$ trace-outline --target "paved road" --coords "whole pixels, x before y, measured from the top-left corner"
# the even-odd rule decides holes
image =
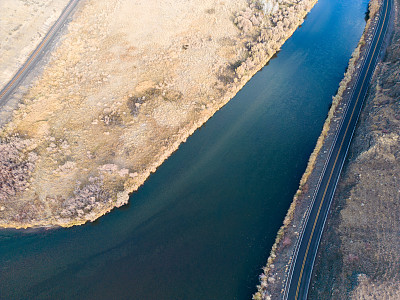
[[[47,48],[53,40],[56,34],[64,24],[68,17],[79,1],[80,0],[70,0],[62,12],[58,19],[50,29],[44,38],[37,47],[32,53],[24,64],[16,74],[6,86],[1,90],[0,95],[0,106],[4,105],[8,96],[12,94],[15,89],[32,69],[40,59]]]
[[[351,99],[347,107],[339,129],[329,154],[328,159],[313,200],[314,202],[309,212],[308,218],[301,234],[300,239],[295,251],[285,288],[284,299],[294,300],[301,299],[307,299],[308,290],[313,269],[314,262],[325,223],[330,206],[342,168],[357,122],[379,54],[389,22],[389,17],[392,5],[392,0],[385,0],[380,12],[380,18],[375,30],[373,39],[353,90]]]

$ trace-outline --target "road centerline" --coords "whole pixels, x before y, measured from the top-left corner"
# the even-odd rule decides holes
[[[379,42],[381,38],[387,15],[389,3],[385,2],[386,6],[384,17],[382,22],[378,37],[374,36],[375,41],[376,41],[372,55],[367,54],[367,58],[370,57],[369,63],[364,75],[357,97],[354,103],[353,109],[348,121],[343,137],[334,162],[331,170],[330,175],[326,183],[324,192],[320,202],[319,206],[310,235],[308,239],[307,247],[305,252],[299,277],[297,284],[295,299],[298,300],[299,292],[303,276],[304,269],[306,261],[307,260],[310,247],[314,234],[316,226],[319,220],[321,210],[326,198],[326,194],[329,186],[330,186],[333,174],[335,170],[338,159],[341,154],[344,142],[347,137],[350,124],[353,121],[354,113],[359,102],[360,97],[363,90],[365,86],[364,86],[370,70],[371,65],[374,60],[375,53],[378,47]],[[294,270],[291,275],[293,277]],[[298,250],[299,252],[300,246]]]

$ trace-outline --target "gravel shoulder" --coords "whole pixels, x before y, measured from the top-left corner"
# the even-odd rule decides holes
[[[324,171],[325,163],[327,162],[330,151],[333,144],[349,102],[352,96],[353,87],[356,85],[359,70],[363,64],[370,41],[379,19],[379,10],[381,3],[379,0],[370,0],[369,5],[368,20],[363,34],[349,62],[347,70],[339,86],[337,94],[333,98],[331,107],[313,152],[310,157],[306,170],[301,179],[298,190],[295,195],[282,226],[278,232],[275,243],[272,248],[270,255],[261,275],[257,293],[253,295],[253,299],[282,299],[284,295],[285,285],[287,283],[291,264],[294,258],[295,250],[306,221],[309,212],[313,204],[314,194],[318,187],[320,178]],[[330,288],[329,282],[324,282],[323,287]],[[315,299],[326,299],[325,294]],[[328,275],[334,273],[327,269]],[[332,239],[336,241],[336,235]],[[340,297],[332,299],[343,299]],[[327,224],[325,228],[330,227]]]
[[[399,229],[400,225],[400,144],[399,136],[400,130],[400,83],[399,79],[400,63],[400,18],[399,9],[400,1],[396,0],[395,17],[392,31],[383,60],[378,64],[363,111],[350,148],[348,159],[333,202],[319,250],[313,277],[310,299],[400,299],[400,247]]]

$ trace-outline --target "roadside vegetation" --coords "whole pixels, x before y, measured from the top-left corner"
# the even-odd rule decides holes
[[[400,226],[400,135],[400,83],[399,79],[400,61],[400,34],[399,9],[400,1],[396,0],[396,9],[392,35],[388,41],[388,46],[383,61],[379,63],[370,87],[370,91],[349,151],[349,158],[339,183],[330,214],[327,221],[326,230],[322,238],[312,282],[310,299],[400,299],[400,239],[398,234]]]
[[[299,188],[295,195],[285,218],[282,226],[279,230],[266,265],[263,270],[264,271],[260,276],[260,285],[257,286],[258,292],[253,295],[253,299],[272,299],[280,295],[287,276],[292,258],[293,251],[301,229],[312,195],[312,188],[315,187],[321,166],[317,167],[317,163],[321,164],[324,159],[326,151],[321,153],[322,148],[327,150],[327,145],[332,142],[332,137],[343,110],[343,105],[347,100],[349,95],[346,91],[354,81],[354,76],[360,63],[359,59],[365,48],[365,37],[371,29],[371,24],[380,8],[380,4],[379,0],[371,0],[369,4],[368,19],[363,35],[360,40],[358,45],[354,51],[350,60],[344,77],[340,83],[337,93],[332,100],[332,104],[322,130],[321,134],[309,159],[307,167],[300,181]],[[336,121],[333,127],[332,121]]]

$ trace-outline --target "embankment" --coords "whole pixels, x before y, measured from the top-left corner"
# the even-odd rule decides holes
[[[396,0],[394,4],[394,15],[392,35],[388,35],[387,46],[383,61],[378,64],[365,103],[349,152],[349,157],[338,185],[336,193],[316,260],[310,293],[310,299],[400,299],[399,263],[400,259],[400,240],[398,232],[400,225],[400,190],[400,179],[398,175],[400,171],[400,145],[399,141],[400,123],[400,83],[399,79],[400,63],[400,18],[399,9],[400,1]]]
[[[378,12],[380,5],[378,1],[374,0],[369,3],[369,17],[363,34],[358,45],[353,54],[344,77],[339,86],[337,94],[333,98],[331,107],[321,133],[314,150],[310,157],[309,162],[300,182],[299,188],[294,197],[291,205],[285,218],[283,225],[278,232],[276,240],[263,272],[260,276],[260,283],[257,294],[253,295],[253,299],[278,299],[282,297],[283,288],[286,281],[293,253],[300,233],[304,224],[304,220],[311,205],[312,197],[317,185],[335,135],[341,121],[346,104],[350,100],[351,88],[357,79],[357,71],[362,62],[366,47],[366,38],[373,30],[378,17]]]

